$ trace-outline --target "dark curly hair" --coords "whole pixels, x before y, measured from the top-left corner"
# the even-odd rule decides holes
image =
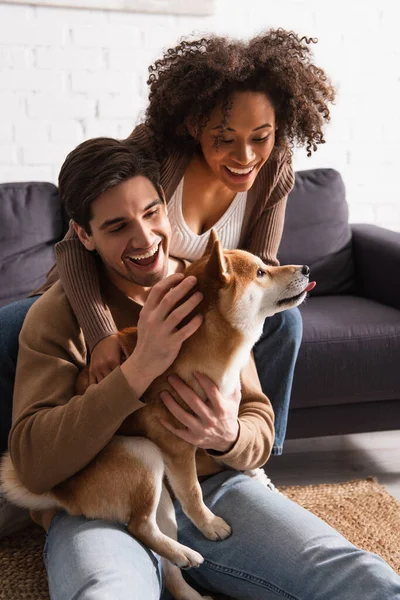
[[[247,42],[232,40],[225,37],[211,36],[192,41],[184,40],[177,46],[166,51],[162,58],[149,67],[149,103],[146,113],[145,123],[152,132],[156,150],[185,152],[195,147],[196,141],[189,133],[188,126],[199,132],[206,124],[213,109],[217,103],[222,102],[223,117],[222,130],[216,142],[222,138],[229,119],[232,94],[237,91],[258,91],[265,92],[274,106],[277,124],[275,148],[299,146],[306,146],[308,156],[317,149],[317,145],[325,142],[322,130],[324,123],[330,120],[328,103],[334,101],[335,91],[324,71],[313,64],[310,43],[316,43],[317,39],[302,37],[279,28],[265,32]]]

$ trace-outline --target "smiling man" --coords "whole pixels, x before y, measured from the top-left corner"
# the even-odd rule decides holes
[[[74,228],[79,238],[87,250],[97,252],[101,259],[107,275],[113,283],[131,295],[133,287],[137,293],[139,288],[150,288],[168,274],[168,249],[170,233],[170,226],[167,218],[164,199],[148,178],[142,175],[138,175],[103,193],[97,198],[95,210],[89,221],[82,226],[75,221]],[[171,261],[170,269],[182,267],[180,261]],[[141,227],[136,226],[139,221]]]
[[[184,263],[169,256],[170,227],[158,177],[158,164],[141,156],[140,151],[116,140],[101,138],[82,143],[67,157],[60,174],[60,195],[74,223],[78,243],[96,254],[102,302],[110,312],[118,328],[138,324],[138,343],[133,353],[99,383],[90,386],[82,396],[75,393],[76,379],[89,360],[86,342],[73,309],[58,281],[30,309],[21,332],[14,400],[13,424],[9,439],[11,457],[22,483],[31,491],[42,495],[83,468],[104,448],[129,414],[144,407],[140,398],[152,381],[172,364],[182,344],[202,324],[199,314],[178,327],[203,299],[200,293],[191,293],[197,280],[183,275]],[[282,597],[303,600],[350,598],[357,600],[400,599],[400,580],[385,562],[374,555],[360,551],[315,516],[237,470],[239,464],[253,470],[266,462],[273,444],[273,415],[270,403],[261,390],[252,359],[241,374],[242,390],[224,399],[216,386],[203,376],[198,379],[209,401],[204,403],[181,380],[170,381],[192,410],[190,424],[183,415],[184,437],[196,439],[198,468],[205,502],[232,525],[233,535],[221,543],[204,539],[176,504],[180,541],[201,553],[206,559],[201,567],[187,572],[189,583],[244,600],[274,600]],[[32,517],[48,531],[44,554],[52,600],[153,600],[165,597],[160,559],[129,535],[124,525],[51,511],[36,512]]]

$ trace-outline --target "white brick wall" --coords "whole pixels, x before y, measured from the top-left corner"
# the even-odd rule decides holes
[[[346,184],[351,220],[375,223],[400,231],[399,153],[400,125],[400,53],[398,42],[398,0],[279,0],[254,0],[250,3],[239,0],[216,0],[216,14],[211,17],[197,17],[63,9],[4,4],[0,1],[0,181],[47,180],[56,182],[60,166],[67,153],[82,140],[99,135],[125,137],[139,120],[146,105],[147,67],[167,48],[175,44],[183,35],[213,32],[239,37],[249,37],[268,27],[282,26],[320,39],[314,49],[316,60],[331,76],[338,89],[338,97],[326,135],[327,142],[311,159],[302,151],[296,151],[295,168],[333,167],[341,171]]]

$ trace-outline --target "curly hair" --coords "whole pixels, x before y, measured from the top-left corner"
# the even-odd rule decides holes
[[[269,30],[246,42],[233,40],[225,37],[211,36],[192,41],[184,40],[177,46],[166,51],[162,58],[149,67],[150,76],[147,83],[150,87],[149,100],[145,121],[153,135],[155,145],[159,150],[185,152],[195,147],[196,141],[190,133],[188,127],[198,132],[207,124],[210,114],[217,103],[222,103],[223,119],[221,132],[216,141],[218,145],[229,120],[232,94],[238,91],[261,91],[267,95],[274,106],[278,128],[276,132],[276,148],[299,146],[306,146],[308,156],[317,149],[317,145],[325,142],[322,130],[324,123],[330,120],[329,102],[334,102],[335,91],[324,71],[313,64],[310,44],[318,41],[313,38],[300,37],[293,32],[280,28]]]

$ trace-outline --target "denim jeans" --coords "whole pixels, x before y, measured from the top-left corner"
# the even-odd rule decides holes
[[[263,391],[270,399],[275,412],[275,441],[272,454],[281,454],[286,431],[287,422],[294,368],[302,335],[302,322],[299,310],[295,308],[275,315],[266,319],[262,336],[254,348],[254,355],[259,376]],[[0,308],[0,453],[7,449],[7,439],[11,424],[12,402],[18,347],[18,338],[25,316],[31,306],[38,296],[21,300]]]
[[[8,435],[11,425],[13,392],[15,377],[19,334],[26,315],[30,307],[39,296],[33,296],[33,297],[20,300],[0,308],[0,454],[6,450]]]
[[[400,577],[379,556],[358,549],[323,521],[277,492],[272,491],[241,473],[226,470],[205,480],[202,485],[205,502],[218,515],[222,516],[232,526],[233,536],[223,541],[214,542],[205,539],[183,514],[177,502],[176,509],[180,541],[203,554],[205,561],[200,568],[185,571],[184,576],[193,587],[200,586],[212,593],[223,593],[240,600],[400,600]],[[44,554],[48,575],[51,600],[147,600],[170,599],[169,593],[163,590],[162,571],[158,557],[130,536],[123,526],[72,516],[60,512],[53,519],[47,537]]]
[[[277,455],[282,454],[283,447],[286,431],[294,371],[303,333],[301,313],[297,307],[274,315],[265,320],[262,336],[255,345],[253,351],[258,374],[263,391],[271,401],[275,415],[275,439],[272,454]]]

